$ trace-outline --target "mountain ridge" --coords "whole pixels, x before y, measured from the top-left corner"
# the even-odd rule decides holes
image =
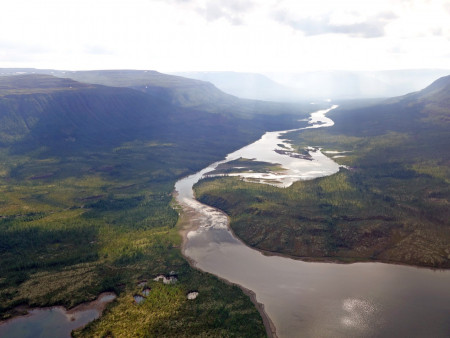
[[[249,245],[267,251],[285,254],[307,260],[329,260],[341,262],[375,261],[450,269],[450,253],[448,245],[450,241],[450,154],[448,150],[450,142],[450,76],[438,79],[421,91],[382,101],[364,108],[359,101],[356,108],[352,103],[343,102],[338,109],[333,110],[328,114],[335,124],[330,128],[287,133],[286,137],[291,140],[296,150],[300,152],[311,146],[322,149],[344,168],[334,175],[309,181],[298,181],[285,190],[241,181],[233,177],[202,180],[196,188],[196,195],[200,201],[224,210],[231,218],[231,226],[236,235]]]

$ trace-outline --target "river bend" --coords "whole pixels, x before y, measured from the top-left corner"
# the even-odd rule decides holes
[[[319,151],[310,151],[312,161],[284,156],[274,151],[280,143],[285,148],[291,145],[281,138],[286,131],[267,133],[259,140],[228,155],[225,160],[213,164],[195,174],[182,179],[176,183],[177,201],[191,217],[192,230],[187,233],[184,245],[184,253],[197,268],[253,291],[258,302],[263,304],[265,311],[275,326],[277,337],[450,337],[450,272],[381,263],[356,263],[347,265],[341,264],[305,262],[279,256],[266,256],[244,244],[229,231],[227,215],[219,210],[205,205],[195,200],[192,188],[205,174],[214,170],[219,164],[243,157],[280,164],[287,169],[281,176],[266,176],[256,173],[251,177],[265,183],[286,187],[300,179],[312,179],[333,174],[339,170],[339,165]],[[329,109],[312,113],[307,129],[332,126],[333,122],[325,116]]]

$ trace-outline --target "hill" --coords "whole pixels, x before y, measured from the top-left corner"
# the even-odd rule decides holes
[[[196,192],[200,200],[224,210],[231,216],[231,226],[236,234],[250,245],[265,251],[286,254],[308,260],[336,260],[344,262],[365,261],[378,261],[445,268],[450,268],[450,253],[448,245],[450,241],[450,161],[448,149],[450,142],[450,77],[444,77],[418,92],[395,98],[371,106],[354,108],[348,102],[329,114],[336,124],[331,128],[305,131],[288,135],[300,152],[307,146],[323,147],[325,151],[345,152],[335,156],[335,161],[349,167],[334,175],[311,181],[298,182],[286,189],[247,183],[231,178],[207,180],[198,185]]]
[[[112,87],[43,74],[18,74],[0,78],[0,318],[17,315],[17,305],[40,306],[64,305],[69,307],[94,298],[102,291],[114,291],[120,296],[110,309],[109,315],[77,334],[86,336],[114,334],[119,335],[179,335],[181,326],[184,334],[216,336],[221,334],[263,336],[264,328],[260,315],[240,289],[225,284],[212,277],[192,269],[182,256],[179,248],[181,241],[176,225],[178,214],[171,206],[173,186],[178,178],[192,173],[221,158],[229,152],[258,138],[265,129],[292,127],[302,115],[296,107],[297,115],[274,115],[273,107],[267,108],[268,115],[254,108],[263,104],[246,101],[242,110],[215,108],[212,101],[208,111],[171,99],[166,96],[131,88],[136,82],[125,78],[122,86]],[[152,289],[148,302],[139,308],[133,301],[133,295],[142,292],[142,280]],[[164,285],[152,280],[159,274],[168,274],[175,270],[179,282],[175,285]],[[197,290],[202,296],[195,302],[188,301],[185,295],[191,290]],[[206,96],[202,84],[194,89]],[[166,82],[167,94],[176,89]],[[140,319],[139,324],[133,320],[137,315]]]
[[[199,87],[190,80],[171,76],[157,75],[159,88],[167,88],[166,95],[161,95],[133,89],[127,86],[140,82],[126,77],[120,82],[127,87],[112,87],[88,84],[42,74],[0,77],[0,105],[2,109],[0,129],[0,142],[5,144],[15,142],[14,147],[28,146],[35,147],[39,145],[51,149],[58,148],[62,151],[87,149],[85,147],[116,146],[122,142],[137,139],[162,139],[170,141],[177,139],[206,140],[219,147],[225,136],[229,140],[229,147],[235,147],[239,134],[248,141],[267,128],[274,129],[291,124],[295,119],[290,113],[300,114],[299,106],[268,105],[264,110],[263,102],[251,103],[231,97],[231,103],[226,103],[227,109],[214,108],[212,98],[210,109],[202,110],[200,106],[191,103],[186,105],[166,99],[171,91],[178,91],[184,93],[185,84],[171,86],[170,81],[189,84],[204,97],[209,97],[209,93],[203,87],[212,88],[221,96],[228,100],[229,96],[219,91],[207,83],[201,83]],[[120,72],[106,73],[107,82],[118,83]],[[275,107],[286,114],[274,116]],[[88,76],[79,76],[85,78],[97,74],[88,72]],[[153,74],[152,81],[156,81]]]
[[[225,93],[215,87],[212,83],[183,77],[165,74],[150,70],[106,70],[84,71],[71,71],[20,68],[16,69],[0,69],[0,75],[27,75],[42,74],[71,79],[84,83],[95,84],[113,87],[130,88],[163,100],[178,107],[190,108],[206,112],[239,115],[245,118],[251,118],[257,115],[280,115],[280,112],[294,114],[310,109],[309,102],[282,103],[243,99]]]
[[[403,95],[423,88],[436,79],[450,74],[450,69],[406,69],[404,70],[370,71],[319,71],[292,73],[268,73],[267,75],[272,79],[280,83],[296,90],[302,95],[307,98],[316,100],[329,98],[335,100],[369,98],[385,98]]]
[[[149,70],[102,70],[100,71],[82,71],[58,73],[57,75],[70,78],[81,82],[105,85],[108,86],[132,88],[164,99],[177,106],[201,108],[205,110],[212,110],[211,106],[218,107],[225,104],[230,105],[237,104],[238,100],[230,95],[225,94],[208,82],[189,79],[178,76],[172,76]]]

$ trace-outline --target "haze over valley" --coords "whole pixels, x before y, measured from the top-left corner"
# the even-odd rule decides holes
[[[0,337],[448,337],[450,330],[450,152],[450,2],[437,0],[379,1],[229,1],[215,0],[157,1],[17,1],[5,3],[0,45]]]

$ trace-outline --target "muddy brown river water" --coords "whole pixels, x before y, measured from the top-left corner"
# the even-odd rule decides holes
[[[246,246],[229,231],[227,217],[223,212],[195,201],[191,187],[205,174],[215,169],[218,164],[242,157],[280,164],[287,170],[277,174],[257,173],[241,175],[244,179],[251,179],[285,188],[300,179],[312,179],[336,173],[339,169],[339,165],[319,151],[311,151],[312,161],[292,157],[276,153],[274,149],[290,149],[289,142],[282,139],[284,132],[268,132],[258,141],[231,154],[223,161],[215,163],[199,172],[177,182],[175,187],[179,204],[192,216],[190,220],[195,229],[187,233],[183,253],[200,269],[211,273],[254,292],[258,302],[263,304],[265,310],[275,327],[276,335],[282,337],[450,337],[450,272],[381,263],[357,263],[348,265],[328,263],[313,263],[277,256],[267,256]],[[15,318],[0,325],[0,337],[69,337],[72,329],[82,326],[99,316],[104,305],[115,298],[113,294],[103,294],[95,302],[85,304],[70,311],[57,307],[32,310],[29,315]],[[309,128],[315,128],[332,126],[333,122],[325,116],[328,110],[312,113]]]
[[[282,139],[284,132],[270,132],[254,143],[228,155],[224,161],[215,163],[195,174],[178,181],[175,186],[178,202],[186,211],[196,215],[192,221],[195,229],[187,233],[183,253],[199,268],[252,291],[256,294],[256,300],[264,305],[265,311],[275,326],[277,337],[450,337],[450,272],[429,269],[379,263],[357,263],[346,265],[342,264],[305,262],[279,256],[267,256],[245,245],[229,231],[227,216],[221,211],[200,203],[193,197],[192,186],[219,164],[242,157],[282,164],[287,170],[280,175],[266,176],[254,172],[251,179],[260,179],[264,183],[286,187],[298,180],[315,178],[333,174],[339,170],[339,166],[319,151],[311,152],[312,161],[284,156],[274,151],[279,143],[290,148],[287,141]],[[334,125],[326,116],[327,109],[312,114],[309,129]],[[247,175],[239,175],[246,179]]]

